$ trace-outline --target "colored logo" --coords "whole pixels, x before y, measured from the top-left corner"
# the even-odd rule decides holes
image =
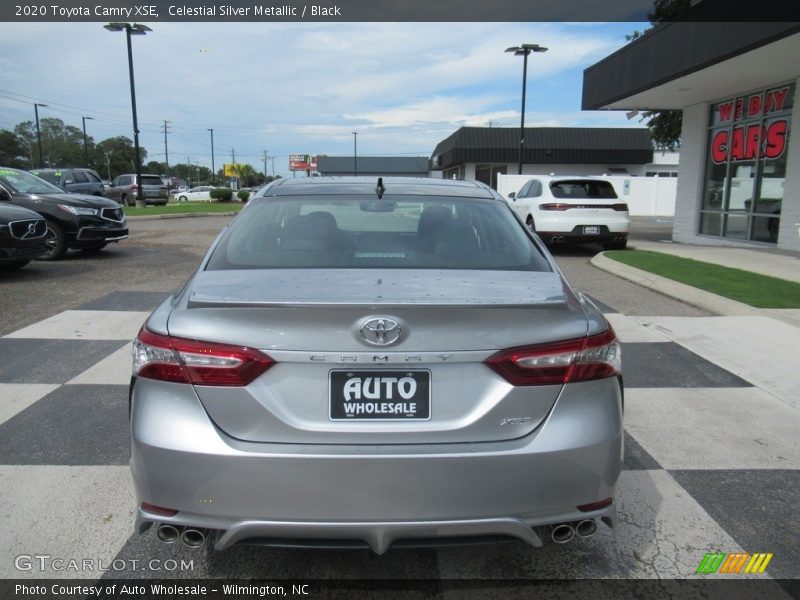
[[[751,554],[746,552],[736,553],[729,553],[717,552],[715,553],[706,553],[704,557],[697,568],[696,573],[701,574],[711,574],[715,573],[728,574],[738,574],[743,573],[747,574],[764,573],[767,566],[773,557],[773,553],[757,553]]]

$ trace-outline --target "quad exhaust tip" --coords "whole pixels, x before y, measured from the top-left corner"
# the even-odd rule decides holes
[[[571,524],[564,523],[553,526],[551,529],[551,538],[554,543],[565,544],[572,540],[575,534],[575,530]]]
[[[205,541],[205,534],[202,530],[190,528],[186,528],[181,535],[181,541],[188,547],[198,547],[203,545]]]
[[[176,542],[180,538],[180,533],[178,529],[172,525],[162,524],[157,528],[156,532],[157,538],[161,541],[166,544],[171,544]]]
[[[594,535],[597,530],[597,524],[595,520],[591,519],[587,519],[581,521],[576,525],[575,530],[578,535],[583,538],[588,538]]]

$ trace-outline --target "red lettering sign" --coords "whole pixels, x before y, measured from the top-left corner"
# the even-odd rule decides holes
[[[747,117],[755,117],[761,113],[762,98],[761,94],[750,96],[748,100],[748,104]]]
[[[760,158],[775,159],[781,156],[786,149],[788,126],[788,121],[784,119],[779,119],[765,127],[760,124],[733,127],[732,131],[722,130],[715,133],[711,142],[711,159],[716,164],[724,164],[729,157],[732,162],[755,160]]]
[[[766,105],[765,113],[776,112],[782,110],[788,95],[789,90],[788,86],[780,89],[767,92]]]
[[[723,122],[731,120],[733,109],[733,101],[728,102],[722,103],[719,106],[719,119]]]

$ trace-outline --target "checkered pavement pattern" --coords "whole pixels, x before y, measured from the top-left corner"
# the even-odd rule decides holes
[[[791,401],[791,384],[736,364],[736,340],[711,362],[701,332],[711,327],[743,327],[736,317],[628,317],[598,302],[624,343],[626,456],[617,496],[620,524],[614,532],[602,525],[593,538],[536,550],[516,543],[426,549],[397,549],[380,558],[366,551],[298,550],[238,547],[219,553],[207,547],[196,549],[158,543],[152,530],[141,536],[133,533],[134,496],[128,467],[129,449],[127,402],[132,339],[149,313],[168,294],[118,291],[0,338],[0,577],[113,577],[522,578],[692,578],[706,551],[775,553],[764,577],[800,578],[800,546],[797,542],[800,505],[800,407]],[[37,553],[66,558],[89,558],[126,566],[103,573],[34,570],[22,573],[13,566],[16,555]],[[150,572],[131,560],[191,558],[193,568],[176,572]],[[765,344],[775,344],[768,331],[774,320],[743,324],[766,335]]]

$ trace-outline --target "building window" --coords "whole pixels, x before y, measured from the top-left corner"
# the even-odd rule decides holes
[[[500,165],[496,164],[480,164],[476,165],[475,178],[476,180],[486,184],[496,190],[497,188],[497,178],[498,174],[507,174],[507,165],[505,164]]]
[[[712,105],[711,109],[704,189],[701,207],[700,233],[736,239],[773,243],[777,242],[786,169],[790,122],[794,96],[794,85],[786,84],[732,98]]]

